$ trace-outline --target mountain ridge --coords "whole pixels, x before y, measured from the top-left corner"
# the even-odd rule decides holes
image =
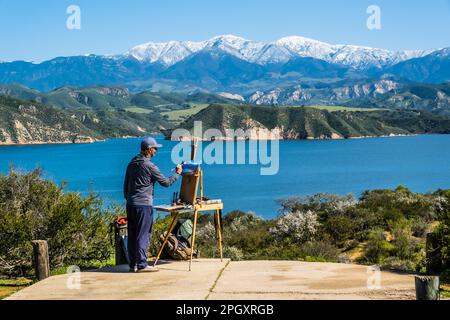
[[[390,77],[400,81],[439,83],[450,81],[450,48],[435,50],[395,51],[352,45],[334,45],[307,38],[296,36],[285,37],[270,43],[257,42],[234,36],[228,35],[215,37],[202,42],[187,41],[183,42],[172,41],[165,43],[148,43],[134,47],[123,54],[113,55],[85,55],[66,57],[59,57],[39,63],[17,61],[0,63],[0,83],[17,83],[42,91],[47,91],[63,86],[125,86],[131,91],[135,92],[147,90],[169,92],[176,91],[181,92],[206,91],[246,95],[253,92],[314,82],[320,80],[326,83],[357,79],[371,81]]]
[[[299,57],[310,57],[323,60],[332,63],[338,63],[360,69],[371,67],[382,67],[413,58],[422,57],[437,50],[436,49],[424,50],[413,50],[393,51],[365,46],[342,44],[332,44],[301,36],[287,36],[271,42],[254,41],[232,35],[220,35],[207,40],[198,42],[186,41],[150,42],[138,45],[126,51],[124,55],[129,55],[141,61],[157,62],[162,61],[169,66],[174,64],[199,51],[209,48],[218,48],[249,62],[261,64],[286,62],[292,58]]]

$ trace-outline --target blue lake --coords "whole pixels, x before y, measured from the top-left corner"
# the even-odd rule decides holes
[[[259,165],[203,165],[205,194],[211,198],[219,198],[224,201],[226,213],[234,209],[253,212],[265,218],[274,218],[277,214],[278,206],[275,199],[298,195],[307,195],[323,192],[360,195],[364,190],[382,188],[394,188],[401,184],[417,192],[426,192],[441,188],[450,188],[450,135],[418,135],[420,136],[319,141],[280,141],[280,161],[278,174],[270,176],[261,176]],[[124,205],[122,193],[123,176],[128,161],[137,153],[139,146],[139,139],[116,139],[94,144],[62,145],[43,145],[0,147],[0,172],[6,173],[11,163],[18,169],[29,170],[39,166],[43,168],[46,176],[58,183],[67,182],[67,189],[85,194],[91,191],[97,192],[109,203],[115,202]],[[160,149],[154,161],[167,176],[175,166],[171,161],[171,151],[176,142],[162,141],[164,148]],[[173,192],[179,190],[179,181],[169,189],[156,187],[155,204],[169,203]]]

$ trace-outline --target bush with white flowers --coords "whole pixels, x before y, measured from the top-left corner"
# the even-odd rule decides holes
[[[275,227],[271,228],[270,231],[273,235],[279,239],[290,238],[296,241],[300,242],[304,242],[313,240],[318,228],[319,224],[317,214],[310,210],[305,211],[299,211],[289,212],[281,216],[277,219]]]

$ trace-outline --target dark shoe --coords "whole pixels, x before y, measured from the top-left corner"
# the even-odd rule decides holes
[[[137,272],[137,268],[129,268],[129,272],[132,273],[136,273]]]

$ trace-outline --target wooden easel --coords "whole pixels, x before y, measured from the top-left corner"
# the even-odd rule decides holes
[[[154,265],[155,267],[159,259],[163,250],[167,243],[170,234],[175,226],[180,214],[193,211],[194,215],[193,230],[191,248],[191,253],[189,263],[189,271],[191,271],[191,266],[195,244],[197,221],[199,212],[214,211],[214,217],[217,228],[217,233],[221,262],[223,258],[222,245],[222,236],[220,216],[221,211],[223,208],[223,203],[206,204],[202,202],[203,196],[203,174],[199,165],[199,169],[191,174],[183,174],[180,192],[180,198],[184,205],[155,206],[155,210],[170,213],[173,218],[170,224],[163,242],[158,252]],[[193,138],[191,145],[191,160],[194,161],[195,159],[197,147],[197,141]],[[198,188],[200,186],[200,200],[198,203],[197,200]]]

